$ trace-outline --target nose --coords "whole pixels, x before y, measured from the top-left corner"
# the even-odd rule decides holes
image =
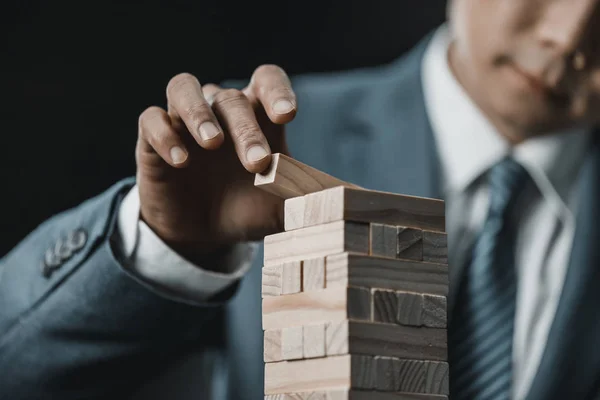
[[[570,55],[582,47],[588,36],[594,15],[598,10],[599,0],[549,0],[552,4],[547,6],[538,26],[538,36],[542,46],[551,50],[562,56],[566,56]]]

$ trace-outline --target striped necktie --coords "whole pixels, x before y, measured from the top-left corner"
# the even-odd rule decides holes
[[[452,400],[507,400],[511,398],[512,382],[512,354],[517,284],[515,265],[515,228],[510,219],[511,212],[517,198],[529,176],[525,169],[511,158],[507,157],[492,167],[488,174],[490,194],[490,203],[487,216],[482,229],[475,242],[471,258],[458,291],[456,304],[449,327],[450,390]]]

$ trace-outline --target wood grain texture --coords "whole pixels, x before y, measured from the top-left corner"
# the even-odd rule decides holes
[[[342,220],[369,223],[376,223],[422,229],[441,232],[445,232],[445,212],[443,200],[402,195],[398,194],[339,186],[310,194],[305,196],[303,227],[315,226]],[[285,205],[292,208],[292,203]],[[296,209],[293,213],[299,213]]]
[[[346,253],[326,257],[326,287],[330,288],[338,286],[350,286],[398,290],[446,296],[448,292],[448,265],[377,257]]]
[[[366,320],[370,319],[370,294],[368,290],[364,290],[340,286],[336,287],[281,296],[263,297],[262,308],[263,330],[278,329],[315,323],[337,321],[348,319],[350,314],[355,319],[363,318]]]
[[[349,354],[349,325],[347,320],[330,322],[326,324],[326,355],[328,356]]]
[[[447,326],[447,298],[443,296],[423,295],[423,305],[422,324],[429,327],[446,328]]]
[[[304,221],[305,205],[306,203],[304,195],[299,197],[296,197],[285,200],[284,205],[284,230],[287,231],[298,229],[304,227]]]
[[[325,259],[326,258],[322,257],[315,258],[309,259],[303,261],[303,291],[316,290],[325,288]]]
[[[271,394],[295,392],[313,391],[337,389],[351,388],[351,355],[342,355],[344,356],[329,357],[291,361],[284,361],[265,364],[265,394]]]
[[[394,258],[396,258],[397,252],[397,227],[383,224],[371,223],[370,226],[370,254],[376,256]]]
[[[410,326],[419,326],[423,325],[423,315],[424,299],[422,293],[404,292],[396,292],[398,301],[397,317],[396,321],[398,324]]]
[[[282,281],[282,285],[281,294],[291,294],[300,292],[302,289],[302,261],[292,261],[283,263],[281,267]]]
[[[264,242],[264,266],[271,266],[293,261],[319,257],[346,252],[369,254],[369,228],[368,224],[357,223],[342,221],[332,223],[279,233],[265,237]]]
[[[400,359],[392,357],[375,356],[376,380],[375,389],[379,391],[405,392],[414,393],[440,394],[445,395],[449,395],[448,379],[449,371],[448,364],[445,362]]]
[[[305,325],[303,328],[303,358],[309,358],[324,357],[326,354],[326,323],[315,324]]]
[[[373,310],[373,319],[375,322],[390,323],[396,323],[398,318],[398,298],[395,291],[387,290],[373,289],[372,293],[373,299],[372,298]]]
[[[327,355],[344,354],[344,352],[351,354],[378,355],[408,359],[442,361],[447,361],[447,338],[446,330],[426,327],[414,327],[390,324],[386,324],[358,321],[350,321],[346,320],[328,324],[326,332],[326,343]]]
[[[372,309],[371,304],[372,303],[370,290],[366,288],[354,287],[347,287],[347,316],[349,319],[364,320],[369,321],[372,319],[371,312]]]
[[[419,261],[423,261],[423,250],[422,231],[419,229],[404,227],[397,227],[397,242],[396,257],[398,258]]]
[[[282,294],[282,270],[281,266],[273,266],[271,267],[264,267],[262,270],[262,297],[271,296],[277,296]]]
[[[263,398],[266,400],[448,400],[448,397],[444,395],[438,395],[411,393],[391,392],[380,392],[368,390],[343,389],[343,390],[304,392],[291,393],[267,395]]]
[[[376,377],[375,362],[374,357],[362,355],[351,355],[351,387],[359,389],[374,389]]]
[[[274,153],[269,168],[263,173],[255,175],[254,185],[268,192],[285,199],[301,196],[337,186],[345,186],[357,188],[358,186],[341,180],[292,158],[280,153]]]
[[[423,231],[423,261],[438,263],[443,264],[447,264],[448,253],[447,248],[447,237],[445,233],[425,231]]]
[[[281,329],[281,351],[283,360],[303,359],[303,326],[294,326],[290,327]]]
[[[274,362],[283,360],[282,351],[282,338],[281,334],[282,330],[278,329],[274,330],[269,330],[264,332],[264,361],[268,363],[269,362]]]

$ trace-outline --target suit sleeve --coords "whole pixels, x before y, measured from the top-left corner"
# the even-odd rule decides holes
[[[193,305],[175,301],[157,294],[149,285],[128,273],[112,250],[111,244],[120,202],[135,183],[132,179],[117,184],[99,196],[52,218],[41,225],[0,261],[0,385],[0,398],[21,399],[89,399],[122,398],[134,390],[178,354],[199,340],[223,311],[222,306],[236,291],[237,283],[232,284],[215,296]]]

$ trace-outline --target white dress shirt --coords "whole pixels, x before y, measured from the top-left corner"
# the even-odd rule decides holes
[[[422,75],[426,105],[439,152],[443,175],[447,227],[450,251],[458,238],[473,237],[483,224],[486,215],[488,199],[487,184],[478,180],[494,163],[511,153],[531,174],[536,187],[530,194],[530,206],[523,210],[517,240],[518,293],[514,348],[514,399],[519,400],[525,397],[538,367],[562,289],[575,227],[575,203],[574,182],[583,160],[589,133],[585,131],[563,132],[529,140],[513,148],[503,139],[474,104],[455,79],[448,66],[447,55],[450,39],[447,27],[442,26],[431,42],[423,60]],[[134,187],[121,205],[117,225],[117,249],[126,261],[124,267],[154,287],[162,295],[184,301],[198,302],[216,293],[246,273],[250,267],[257,244],[239,244],[226,261],[228,273],[215,273],[190,263],[171,250],[139,217],[140,204],[138,190]]]
[[[464,260],[464,254],[453,254],[452,249],[461,247],[459,241],[472,241],[486,218],[489,196],[487,183],[482,178],[491,166],[510,153],[530,173],[534,184],[527,195],[527,206],[519,211],[519,228],[517,236],[516,261],[518,284],[513,353],[514,375],[513,398],[517,400],[525,398],[539,365],[560,296],[563,285],[575,229],[576,179],[584,158],[591,130],[582,130],[554,133],[529,140],[513,147],[501,136],[472,101],[456,80],[449,67],[447,56],[451,39],[449,29],[444,25],[436,32],[423,59],[422,76],[426,106],[436,142],[443,173],[442,179],[444,196],[446,200],[446,221],[451,259],[449,263],[451,268],[454,260]]]

